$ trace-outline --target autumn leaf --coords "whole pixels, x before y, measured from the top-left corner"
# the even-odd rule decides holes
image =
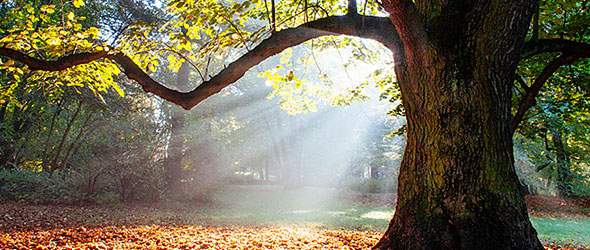
[[[84,1],[82,0],[74,0],[74,1],[73,3],[76,8],[79,8],[83,6],[84,5]]]

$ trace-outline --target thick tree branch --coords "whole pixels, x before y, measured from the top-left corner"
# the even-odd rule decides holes
[[[535,100],[544,84],[553,74],[559,67],[572,63],[581,58],[585,58],[590,57],[590,44],[577,42],[564,39],[542,39],[540,40],[533,40],[526,42],[520,58],[525,59],[542,53],[553,52],[561,52],[562,54],[547,65],[531,86],[526,88],[526,93],[519,105],[517,112],[513,118],[511,127],[513,134],[524,118],[526,112],[535,104]]]
[[[550,52],[560,52],[569,54],[578,55],[581,57],[590,57],[590,44],[577,42],[564,39],[543,39],[539,40],[533,40],[526,42],[522,53],[520,58],[528,58],[541,53]]]
[[[407,58],[413,58],[417,60],[416,64],[421,64],[424,66],[428,64],[428,60],[422,57],[426,53],[420,53],[428,50],[428,37],[423,24],[422,19],[413,1],[409,0],[383,0],[382,3],[385,10],[390,14],[390,18],[396,29],[404,46],[404,52],[413,54],[415,55],[406,55]]]
[[[108,56],[106,51],[95,53],[82,53],[66,56],[54,61],[38,59],[27,55],[21,52],[8,48],[0,47],[0,56],[5,56],[22,63],[27,65],[31,70],[54,71],[60,71],[78,65],[88,63]]]
[[[526,92],[526,93],[519,105],[517,112],[513,118],[512,123],[512,132],[514,133],[516,129],[523,119],[526,112],[535,104],[536,100],[535,100],[539,93],[541,89],[548,79],[552,76],[554,72],[562,66],[572,63],[582,57],[577,54],[572,54],[568,53],[560,56],[555,59],[547,65]]]
[[[135,80],[143,87],[144,91],[153,93],[188,110],[212,95],[241,78],[250,68],[290,47],[298,45],[311,39],[329,35],[346,35],[372,39],[380,42],[395,53],[399,46],[399,38],[389,18],[357,15],[347,15],[322,18],[294,28],[287,29],[276,32],[221,71],[215,76],[209,80],[204,82],[190,92],[181,92],[167,88],[153,79],[146,73],[127,56],[122,53],[108,54],[106,52],[77,54],[51,61],[36,59],[14,50],[6,48],[0,48],[0,55],[8,57],[25,64],[34,70],[59,71],[80,64],[86,63],[106,57],[118,63],[129,78]]]
[[[218,92],[225,87],[241,78],[249,69],[266,59],[281,52],[285,49],[315,38],[328,35],[347,35],[372,39],[380,42],[390,49],[395,50],[395,43],[398,39],[392,24],[387,18],[373,17],[357,15],[346,15],[348,16],[330,17],[321,19],[307,23],[298,27],[279,31],[274,33],[249,52],[230,64],[216,76],[205,82],[189,93],[186,103],[182,104],[184,108],[189,109],[208,97]]]
[[[176,90],[170,89],[156,81],[152,78],[145,72],[130,58],[122,53],[118,53],[113,55],[109,55],[108,58],[118,63],[124,71],[128,78],[134,80],[140,84],[145,92],[152,93],[180,106],[186,109],[191,109],[186,107],[185,103],[189,102],[187,93],[180,92]]]

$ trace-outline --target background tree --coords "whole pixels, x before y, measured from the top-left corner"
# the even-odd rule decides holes
[[[520,63],[518,72],[520,76],[515,87],[515,97],[531,101],[531,109],[522,120],[526,121],[517,132],[531,141],[519,140],[529,154],[535,166],[536,171],[543,173],[547,182],[556,184],[558,193],[562,197],[583,195],[588,188],[587,179],[585,175],[587,171],[586,159],[588,155],[582,149],[586,146],[587,137],[583,131],[587,131],[588,108],[588,59],[576,60],[581,57],[585,57],[583,53],[579,53],[575,51],[559,53],[552,51],[528,57]],[[540,39],[554,39],[551,41],[575,41],[581,43],[587,43],[589,38],[585,26],[589,21],[588,10],[590,6],[587,2],[558,0],[560,1],[543,1],[533,21],[533,28],[529,33],[531,44]],[[528,97],[535,92],[539,93],[538,99]],[[570,64],[565,67],[559,67],[565,64]]]
[[[71,77],[57,79],[53,74],[38,74],[17,70],[8,62],[2,65],[3,78],[1,91],[2,117],[0,137],[4,140],[0,149],[3,168],[11,168],[5,172],[8,185],[12,180],[16,185],[3,190],[16,200],[23,199],[35,202],[50,202],[54,201],[77,202],[81,201],[106,202],[119,199],[124,200],[158,199],[161,190],[160,175],[154,168],[159,161],[158,150],[162,145],[155,140],[161,140],[157,134],[137,136],[137,131],[126,125],[133,125],[157,132],[157,120],[145,119],[153,109],[153,102],[145,100],[145,93],[137,93],[135,88],[127,86],[126,82],[111,75],[92,74],[95,65],[90,65],[83,74],[60,72]],[[110,2],[87,2],[87,8],[80,9],[68,2],[58,11],[56,5],[50,1],[20,2],[3,2],[1,11],[6,15],[2,22],[3,38],[7,39],[37,30],[53,30],[40,38],[38,34],[31,37],[52,40],[51,35],[59,34],[59,38],[69,41],[79,31],[94,27],[92,32],[83,34],[95,34],[96,26],[101,25],[101,15],[112,17]],[[113,176],[128,176],[129,172],[136,177],[123,182],[111,182]],[[131,163],[124,164],[116,162],[123,153]],[[25,186],[37,187],[38,195],[32,195],[31,190],[21,189]],[[111,92],[104,91],[117,80],[117,91]],[[83,18],[74,16],[72,9],[88,14]],[[38,41],[23,42],[23,46],[36,47]],[[151,148],[138,148],[138,145],[151,145]],[[60,51],[69,48],[61,46],[55,47]],[[132,192],[123,190],[130,190],[129,185],[136,186]],[[121,99],[124,88],[127,96]],[[133,184],[142,179],[142,185]],[[76,38],[84,46],[88,45],[81,40]],[[94,149],[89,144],[99,145]]]

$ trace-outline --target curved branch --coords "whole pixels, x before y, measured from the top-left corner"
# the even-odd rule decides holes
[[[388,18],[376,17],[364,17],[364,26],[362,15],[345,15],[347,16],[329,17],[307,23],[295,28],[287,29],[276,32],[262,42],[253,49],[229,65],[215,76],[208,81],[204,82],[191,92],[187,93],[188,97],[185,103],[181,104],[185,109],[189,109],[210,96],[220,91],[225,87],[241,78],[249,69],[270,57],[279,53],[287,48],[295,46],[309,40],[323,36],[332,35],[347,35],[372,39],[380,42],[390,49],[395,50],[396,45],[395,43],[398,39],[393,27]]]
[[[585,58],[590,57],[590,44],[577,42],[564,39],[542,39],[540,40],[532,40],[525,43],[521,57],[523,59],[529,58],[535,55],[548,52],[561,52],[562,54],[547,65],[531,86],[526,89],[526,93],[519,105],[517,112],[513,118],[511,128],[513,133],[515,132],[518,126],[522,121],[527,111],[535,104],[535,100],[544,84],[553,74],[559,67],[572,63],[581,58]]]
[[[526,42],[522,53],[521,58],[529,58],[533,56],[541,53],[550,52],[560,52],[569,54],[578,55],[581,57],[590,57],[590,44],[577,42],[564,39],[542,39],[540,40],[533,40]]]
[[[251,68],[268,58],[279,53],[285,49],[295,46],[314,38],[331,35],[346,35],[377,40],[395,53],[400,49],[399,37],[389,18],[383,17],[376,17],[353,14],[354,15],[336,16],[328,17],[309,22],[294,28],[287,29],[276,32],[222,70],[215,76],[209,80],[204,82],[190,92],[180,92],[166,87],[153,79],[128,57],[122,53],[110,54],[106,52],[77,54],[61,58],[55,61],[51,61],[36,59],[14,50],[6,48],[0,48],[0,55],[8,57],[27,65],[33,70],[58,71],[80,64],[86,63],[103,58],[108,58],[118,63],[124,71],[128,78],[135,80],[141,85],[144,91],[153,93],[188,110],[215,93],[238,80]]]
[[[542,87],[546,82],[553,74],[556,70],[565,65],[570,64],[583,57],[577,54],[572,54],[568,53],[560,56],[555,59],[548,64],[543,70],[526,92],[526,93],[519,105],[517,112],[513,118],[511,128],[513,134],[524,118],[525,113],[536,103],[536,97],[539,93]]]
[[[22,63],[27,65],[31,70],[54,71],[60,71],[78,65],[87,63],[107,57],[108,52],[104,51],[96,53],[80,53],[66,56],[54,61],[38,59],[27,55],[21,52],[8,48],[0,47],[0,56],[5,56]]]

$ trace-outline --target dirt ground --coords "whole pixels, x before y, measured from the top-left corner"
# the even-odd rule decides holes
[[[590,217],[590,199],[587,198],[566,200],[558,197],[542,196],[526,196],[525,198],[528,208],[530,216],[541,217]]]

